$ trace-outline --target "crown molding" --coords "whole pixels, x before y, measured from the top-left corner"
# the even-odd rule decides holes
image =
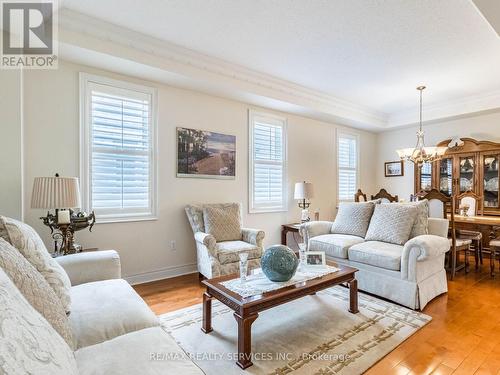
[[[89,50],[127,60],[133,61],[172,73],[198,80],[205,85],[209,83],[224,86],[226,94],[229,86],[239,92],[244,91],[251,95],[261,96],[303,108],[310,112],[317,112],[319,117],[333,117],[347,125],[383,129],[387,122],[387,114],[315,90],[206,55],[171,43],[121,27],[63,8],[59,13],[59,29],[61,48],[61,58],[65,58],[64,52],[67,47],[78,47],[82,54]],[[72,60],[78,59],[73,52]]]
[[[213,57],[143,34],[63,8],[59,12],[59,52],[62,59],[123,74],[228,98],[259,106],[321,120],[377,132],[412,125],[418,122],[418,112],[414,109],[389,114],[321,92]],[[425,122],[435,122],[446,119],[463,117],[500,108],[500,90],[492,92],[425,106]]]
[[[500,90],[490,92],[477,95],[469,96],[454,100],[439,103],[432,105],[424,105],[424,119],[426,123],[452,118],[459,118],[473,114],[499,109],[500,107]],[[387,130],[393,128],[402,127],[418,123],[419,119],[418,109],[414,109],[396,113],[389,116],[387,126]]]

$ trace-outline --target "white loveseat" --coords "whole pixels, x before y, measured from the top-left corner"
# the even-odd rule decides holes
[[[156,316],[142,299],[126,281],[121,278],[120,258],[115,250],[75,254],[57,258],[58,263],[65,269],[71,281],[71,312],[69,319],[77,347],[75,354],[79,375],[96,374],[110,375],[127,374],[161,375],[166,374],[203,374],[197,366],[184,356],[184,352],[160,326]],[[161,358],[168,353],[170,358]]]
[[[341,215],[342,208],[351,205],[367,205],[381,206],[375,202],[349,203],[339,207],[339,213],[335,222],[321,221],[309,222],[302,225],[301,230],[309,251],[325,251],[327,259],[354,267],[360,270],[356,273],[359,289],[391,300],[413,309],[423,309],[430,300],[447,291],[447,280],[444,266],[445,254],[450,248],[448,237],[448,220],[428,218],[428,207],[426,202],[422,202],[422,217],[413,219],[416,227],[416,220],[420,220],[420,234],[412,237],[410,233],[404,243],[397,244],[376,240],[370,240],[365,237],[372,228],[373,215],[369,214],[360,217],[348,213]],[[384,238],[397,223],[379,223],[378,227],[383,229],[375,237]],[[385,210],[401,207],[399,203],[381,204]],[[365,219],[367,225],[361,229],[355,227]],[[402,218],[395,217],[395,220],[403,221],[407,219],[412,222],[406,215]],[[339,225],[338,220],[346,220],[345,226]]]
[[[0,216],[0,223],[9,222],[11,234],[6,232],[8,225],[0,226],[0,266],[0,299],[0,373],[4,374],[99,375],[129,375],[202,374],[201,370],[189,359],[169,334],[162,329],[156,316],[129,284],[121,278],[121,268],[119,254],[113,250],[74,254],[52,260],[36,232],[25,224]],[[39,267],[43,263],[46,271],[50,271],[50,282],[55,281],[57,269],[65,279],[69,278],[70,313],[67,317],[61,304],[64,327],[69,327],[71,342],[63,338],[54,327],[50,307],[46,306],[40,311],[41,304],[35,305],[31,301],[44,299],[43,290],[35,295],[24,287],[40,273],[44,276],[40,279],[45,283],[45,273],[28,265],[19,248],[13,244],[21,244],[35,257],[27,259]],[[30,273],[16,271],[17,264],[22,264]],[[45,288],[51,288],[54,284],[47,284]]]

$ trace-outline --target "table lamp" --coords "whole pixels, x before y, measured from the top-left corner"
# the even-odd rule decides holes
[[[90,226],[90,231],[95,221],[95,216],[93,212],[89,215],[82,213],[75,214],[72,209],[81,207],[80,192],[78,178],[74,177],[60,177],[58,173],[53,177],[36,177],[34,180],[31,205],[31,208],[38,209],[55,209],[55,215],[48,212],[46,216],[40,218],[46,226],[50,227],[52,236],[56,243],[55,252],[64,255],[77,252],[81,250],[81,246],[74,243],[74,232]],[[57,249],[57,241],[61,239],[61,246]]]
[[[309,199],[313,198],[313,187],[312,183],[308,183],[304,181],[303,182],[299,182],[295,184],[294,195],[294,199],[299,201],[298,206],[302,209],[301,216],[301,221],[306,222],[310,220],[308,208],[310,205]]]

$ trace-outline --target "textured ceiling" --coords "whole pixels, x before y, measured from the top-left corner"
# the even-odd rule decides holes
[[[418,102],[416,86],[424,82],[428,87],[425,98],[428,104],[437,104],[500,90],[500,39],[470,0],[185,0],[151,0],[145,1],[123,0],[64,0],[63,7],[200,52],[363,105],[391,114],[414,108]]]

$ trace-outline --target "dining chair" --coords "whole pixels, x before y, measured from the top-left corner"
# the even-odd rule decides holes
[[[394,196],[387,192],[387,190],[382,188],[376,195],[371,195],[371,200],[381,199],[382,203],[387,203],[398,202],[399,200],[398,195],[396,195]]]
[[[457,212],[461,213],[463,208],[466,216],[476,216],[482,212],[481,208],[482,198],[472,191],[468,191],[456,196],[456,202]],[[472,242],[472,249],[474,250],[475,264],[475,269],[478,270],[479,266],[483,264],[483,237],[482,233],[478,231],[458,229],[457,232],[457,238],[462,239],[470,239]]]
[[[363,201],[366,202],[367,200],[367,195],[364,193],[363,193],[361,189],[358,189],[354,196],[354,200],[355,202],[359,202]],[[363,200],[360,199],[363,198]]]
[[[419,200],[427,199],[429,203],[429,217],[442,218],[448,219],[448,212],[450,212],[450,233],[449,237],[451,248],[451,253],[448,257],[449,268],[452,280],[454,279],[456,272],[464,268],[466,273],[469,271],[468,255],[472,241],[469,239],[460,239],[456,237],[455,216],[455,201],[454,197],[449,197],[435,189],[417,194]],[[458,254],[463,250],[465,254],[465,264],[457,267],[457,262]]]
[[[500,226],[496,226],[492,228],[492,233],[491,238],[492,238],[489,243],[490,251],[491,251],[490,256],[490,273],[492,277],[495,275],[495,265],[494,267],[496,255],[499,255],[499,270],[500,268],[500,236],[499,234],[500,230]]]

